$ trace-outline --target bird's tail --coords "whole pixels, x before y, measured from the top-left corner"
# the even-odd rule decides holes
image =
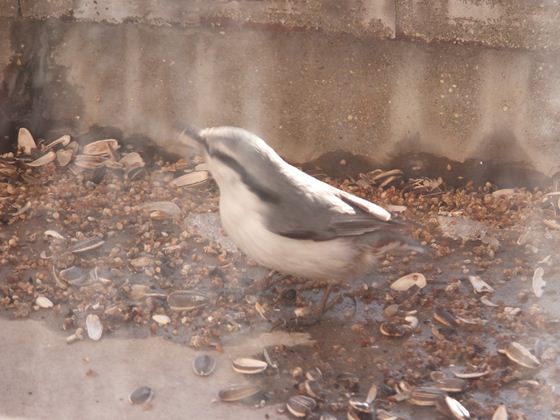
[[[424,253],[428,252],[428,248],[424,246],[417,240],[411,237],[409,233],[405,231],[407,226],[397,223],[390,222],[389,224],[373,232],[364,235],[362,239],[362,244],[377,255],[381,255],[391,251],[401,252],[414,251],[420,253]]]

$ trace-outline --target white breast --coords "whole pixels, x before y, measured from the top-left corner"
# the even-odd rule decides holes
[[[226,194],[222,193],[220,197],[220,214],[223,226],[227,233],[243,252],[263,266],[282,272],[311,279],[333,280],[344,278],[350,275],[353,270],[358,252],[355,248],[351,247],[348,239],[339,239],[327,241],[318,241],[291,239],[271,232],[263,225],[259,210],[260,202],[249,190],[236,188],[235,193]]]

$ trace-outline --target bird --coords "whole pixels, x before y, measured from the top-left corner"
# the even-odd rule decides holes
[[[219,189],[219,213],[223,228],[240,250],[259,264],[275,271],[311,280],[326,282],[327,286],[317,309],[318,318],[328,309],[328,298],[334,285],[369,272],[383,255],[392,250],[423,252],[423,247],[407,233],[403,223],[394,221],[390,212],[378,205],[319,180],[293,166],[280,157],[277,152],[256,134],[238,127],[222,126],[199,129],[188,125],[181,133],[180,138],[184,144],[193,147],[202,154]]]

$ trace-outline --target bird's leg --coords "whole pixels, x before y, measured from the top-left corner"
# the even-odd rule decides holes
[[[254,282],[249,288],[250,291],[255,292],[265,292],[276,283],[276,281],[283,277],[281,273],[274,271],[270,271],[267,275],[256,280]]]
[[[334,303],[332,303],[328,304],[328,299],[330,294],[332,290],[332,285],[333,284],[329,283],[328,284],[324,292],[323,291],[323,296],[320,303],[319,302],[319,307],[318,316],[320,317],[338,301],[339,296],[338,296],[334,299]]]

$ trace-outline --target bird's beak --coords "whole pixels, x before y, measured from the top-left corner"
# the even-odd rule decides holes
[[[201,135],[202,131],[197,128],[188,125],[185,129],[183,129],[179,136],[181,142],[187,146],[194,149],[201,154],[208,150],[208,145],[206,139]]]

